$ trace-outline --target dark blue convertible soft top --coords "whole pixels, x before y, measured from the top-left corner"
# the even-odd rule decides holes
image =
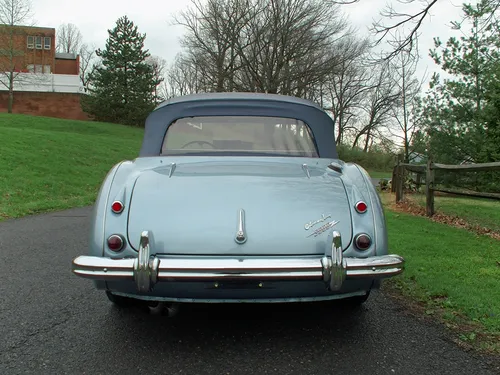
[[[310,101],[303,99],[287,96],[271,94],[245,93],[207,93],[190,95],[170,99],[159,105],[148,117],[145,124],[145,132],[139,156],[156,156],[160,155],[162,143],[168,126],[180,118],[204,116],[261,116],[294,118],[303,121],[310,127],[317,145],[319,156],[323,158],[338,158],[335,142],[333,121],[322,108]]]

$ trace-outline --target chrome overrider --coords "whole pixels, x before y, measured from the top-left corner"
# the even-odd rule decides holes
[[[78,276],[89,279],[108,281],[127,280],[134,280],[140,293],[146,293],[151,291],[156,283],[172,281],[214,281],[224,279],[283,280],[323,280],[330,291],[339,291],[346,279],[366,278],[373,279],[378,279],[390,277],[400,274],[404,269],[404,259],[397,255],[387,255],[363,258],[343,257],[341,234],[337,231],[333,231],[331,245],[323,258],[300,257],[260,258],[239,259],[235,258],[219,259],[210,258],[206,259],[196,259],[151,255],[152,234],[145,230],[141,235],[140,244],[137,258],[116,259],[92,256],[79,256],[72,261],[72,271]]]

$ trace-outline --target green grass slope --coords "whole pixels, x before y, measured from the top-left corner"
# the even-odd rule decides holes
[[[0,113],[0,219],[13,218],[36,213],[88,205],[93,203],[100,185],[106,174],[114,164],[122,160],[135,158],[138,154],[142,140],[143,130],[114,124],[66,120],[50,118]]]

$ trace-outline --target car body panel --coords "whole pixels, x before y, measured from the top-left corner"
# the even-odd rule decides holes
[[[155,253],[202,255],[281,255],[324,254],[324,236],[313,237],[314,230],[330,221],[338,221],[335,227],[342,232],[345,249],[349,245],[352,233],[350,205],[342,181],[337,173],[327,168],[325,161],[309,167],[309,178],[304,172],[302,165],[311,161],[304,158],[293,163],[277,158],[247,158],[243,160],[229,160],[224,157],[201,162],[191,162],[187,160],[179,164],[170,176],[170,168],[156,168],[143,172],[135,182],[128,214],[128,239],[133,248],[139,250],[140,233],[146,228],[155,233],[156,244]],[[234,241],[237,230],[237,217],[239,208],[245,211],[245,228],[248,239],[243,245]]]

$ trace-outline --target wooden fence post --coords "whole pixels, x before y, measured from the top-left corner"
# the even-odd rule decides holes
[[[404,166],[400,165],[398,161],[397,172],[397,176],[396,197],[396,202],[399,202],[403,200],[404,180],[404,170],[405,172]]]
[[[396,166],[394,166],[392,174],[391,187],[391,193],[394,193],[396,190],[397,178],[397,173],[398,167],[396,163]]]
[[[426,175],[426,213],[429,217],[433,216],[435,212],[434,207],[434,172],[432,160],[430,156],[427,162]]]

